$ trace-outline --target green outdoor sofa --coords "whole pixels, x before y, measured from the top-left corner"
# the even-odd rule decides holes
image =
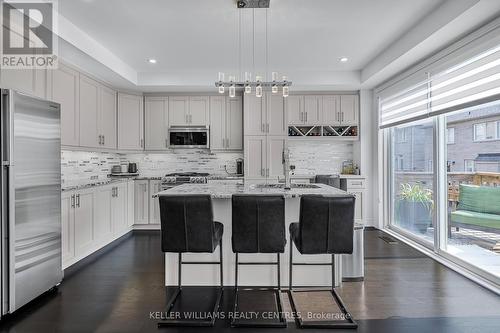
[[[461,184],[459,188],[459,203],[456,211],[451,212],[451,225],[455,227],[460,227],[500,233],[500,187],[493,187]]]

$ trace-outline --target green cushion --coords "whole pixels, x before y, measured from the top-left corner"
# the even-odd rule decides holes
[[[474,225],[492,228],[500,229],[500,215],[483,213],[474,212],[461,210],[458,210],[451,213],[451,221],[457,223],[469,224]]]
[[[500,215],[500,187],[479,186],[473,185],[460,184],[459,193],[459,201],[458,210],[470,211],[474,212]]]

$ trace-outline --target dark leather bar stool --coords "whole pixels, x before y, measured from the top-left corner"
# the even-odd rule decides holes
[[[167,304],[167,313],[170,314],[175,303],[182,291],[182,264],[198,265],[215,264],[220,265],[220,288],[217,294],[212,313],[217,313],[221,299],[223,288],[223,256],[222,245],[223,223],[213,221],[212,201],[210,195],[187,195],[183,196],[159,196],[161,223],[161,246],[163,252],[178,253],[178,287],[174,294],[169,300]],[[159,323],[158,326],[213,326],[215,322],[215,316],[208,320],[200,319],[168,319]],[[187,252],[206,253],[213,253],[219,245],[220,253],[220,261],[204,261],[198,262],[182,260],[182,254]]]
[[[285,208],[283,196],[243,195],[232,195],[232,248],[235,255],[235,287],[236,291],[234,313],[251,311],[255,311],[256,306],[260,310],[255,312],[265,311],[275,313],[277,317],[269,318],[236,319],[233,317],[231,324],[234,327],[286,327],[286,319],[284,318],[280,278],[280,253],[284,252],[286,243],[285,228]],[[274,265],[277,269],[277,287],[252,289],[246,288],[242,291],[238,286],[238,269],[239,265]],[[239,253],[276,253],[276,262],[239,262]],[[264,306],[268,306],[267,310],[263,310]]]
[[[345,320],[325,321],[314,321],[306,322],[302,318],[298,318],[299,327],[307,328],[357,328],[357,325],[345,307],[341,299],[335,290],[335,254],[352,254],[353,248],[354,210],[355,198],[351,196],[340,196],[328,197],[317,195],[305,195],[301,197],[299,222],[290,224],[290,251],[289,274],[289,289],[292,306],[295,313],[297,311],[292,282],[293,270],[293,265],[331,265],[332,273],[332,280],[331,293]],[[300,254],[331,254],[331,263],[293,263],[293,247],[293,242]],[[303,292],[313,292],[311,291],[299,291]]]

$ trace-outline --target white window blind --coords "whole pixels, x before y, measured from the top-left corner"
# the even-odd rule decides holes
[[[500,27],[492,30],[466,45],[452,52],[406,78],[379,92],[379,127],[383,128],[465,108],[476,104],[480,104],[494,100],[500,99]]]
[[[380,127],[386,127],[411,120],[426,117],[429,111],[428,103],[430,83],[428,75],[424,74],[414,76],[405,82],[397,84],[397,90],[393,89],[388,90],[379,96],[379,108],[380,116],[379,123]]]

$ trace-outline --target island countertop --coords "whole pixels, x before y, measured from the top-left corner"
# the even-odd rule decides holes
[[[168,189],[155,194],[154,196],[171,195],[195,195],[193,194],[205,195],[209,194],[214,199],[230,199],[233,194],[276,195],[282,195],[286,198],[296,198],[308,194],[316,194],[328,196],[345,195],[349,195],[347,192],[324,184],[306,184],[309,185],[314,185],[315,188],[300,187],[300,183],[288,190],[284,189],[283,187],[265,186],[254,184],[214,184],[208,183],[206,184],[185,184]]]

